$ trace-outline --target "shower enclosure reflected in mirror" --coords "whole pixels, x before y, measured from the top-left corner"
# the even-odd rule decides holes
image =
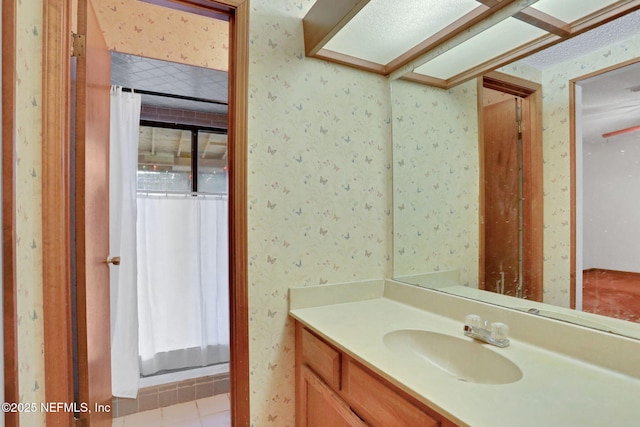
[[[589,96],[587,87],[573,95],[573,86],[583,84],[582,80],[634,61],[637,55],[630,46],[640,41],[639,13],[635,12],[595,30],[503,68],[497,71],[541,84],[543,96],[541,107],[544,241],[541,245],[543,264],[539,269],[542,276],[541,298],[529,297],[519,299],[482,290],[482,265],[479,261],[483,242],[479,176],[482,157],[478,144],[482,126],[478,119],[478,84],[473,80],[445,91],[401,80],[391,82],[393,133],[394,227],[394,277],[400,280],[526,311],[534,307],[539,314],[640,338],[640,326],[614,307],[605,317],[572,309],[599,312],[585,305],[587,286],[580,281],[582,268],[582,237],[580,220],[582,169],[579,159],[583,137],[582,123],[595,123],[581,102]],[[585,263],[584,267],[609,270],[640,271],[638,266],[595,265]],[[634,29],[621,32],[623,39],[606,39],[602,34],[614,27],[630,27]],[[610,116],[617,115],[616,106],[611,105]],[[624,200],[640,198],[628,192]],[[628,82],[628,87],[640,86],[639,82]],[[585,233],[584,242],[588,245],[589,237]],[[630,229],[633,225],[629,220],[625,220]],[[632,150],[626,149],[628,160]],[[635,249],[623,249],[630,254]],[[494,291],[497,279],[492,279]],[[576,42],[580,38],[588,41]]]

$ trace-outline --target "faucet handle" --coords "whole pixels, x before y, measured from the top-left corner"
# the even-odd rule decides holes
[[[490,330],[492,338],[497,341],[503,341],[507,339],[509,331],[509,326],[504,323],[499,322],[495,322],[490,325]]]
[[[465,317],[465,325],[478,328],[479,327],[481,327],[483,323],[481,317],[475,314],[470,314],[466,316]]]

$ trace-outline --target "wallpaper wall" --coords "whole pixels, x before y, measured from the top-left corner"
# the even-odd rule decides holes
[[[378,76],[304,57],[301,19],[314,2],[289,0],[252,0],[250,45],[249,156],[249,239],[251,404],[253,425],[294,426],[294,347],[292,322],[287,317],[287,289],[292,286],[308,286],[389,276],[391,264],[390,117],[388,80]]]
[[[602,268],[611,270],[640,272],[640,215],[640,147],[638,135],[628,134],[611,139],[611,143],[602,140],[585,144],[583,167],[583,237],[584,241],[583,254],[583,269]]]
[[[43,11],[42,2],[38,0],[17,2],[16,55],[16,131],[16,229],[17,239],[16,256],[18,361],[18,371],[20,398],[22,402],[44,402],[44,363],[43,348],[44,342],[42,316],[43,311],[42,274],[42,229],[41,182],[42,160],[41,156],[42,122],[41,106],[42,102],[42,43]],[[22,412],[19,417],[22,426],[44,426],[45,414]]]
[[[443,90],[400,80],[392,82],[393,145],[394,237],[394,277],[419,274],[427,272],[459,269],[461,283],[477,287],[478,279],[478,241],[479,237],[478,214],[479,187],[478,182],[479,166],[477,112],[477,86],[474,80],[448,90]]]
[[[136,55],[221,70],[228,70],[228,22],[176,11],[135,0],[92,0],[109,49]]]

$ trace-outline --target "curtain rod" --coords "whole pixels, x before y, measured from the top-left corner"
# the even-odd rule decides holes
[[[145,190],[136,190],[137,196],[157,197],[161,198],[176,197],[193,197],[195,196],[202,197],[225,198],[228,197],[228,193],[212,192],[183,192],[179,191]]]
[[[142,94],[147,95],[163,97],[192,101],[222,105],[228,106],[228,102],[219,101],[202,98],[186,96],[182,95],[170,94],[158,92],[143,90],[133,88],[122,87],[122,90],[126,92],[133,92]]]

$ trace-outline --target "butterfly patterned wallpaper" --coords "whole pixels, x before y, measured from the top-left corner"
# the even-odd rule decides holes
[[[134,0],[92,0],[109,49],[115,51],[196,66],[211,68],[224,71],[228,70],[228,36],[229,26],[227,22],[173,10]]]
[[[30,403],[45,402],[44,387],[44,351],[42,272],[42,184],[41,180],[42,166],[41,146],[42,140],[42,56],[43,6],[41,1],[21,1],[16,4],[16,125],[16,220],[16,258],[18,377],[20,401]],[[45,414],[41,412],[20,412],[20,424],[26,426],[45,426]]]
[[[386,78],[313,59],[305,58],[301,20],[314,2],[289,0],[251,0],[249,91],[249,280],[251,399],[252,423],[256,426],[294,426],[294,346],[292,321],[288,318],[287,291],[289,287],[313,285],[389,277],[391,272],[391,139],[389,85]]]
[[[474,80],[448,90],[439,89],[401,80],[392,81],[394,228],[394,277],[458,269],[461,283],[477,287],[478,271],[478,198],[479,194],[478,177],[479,172],[477,110],[477,88]]]

